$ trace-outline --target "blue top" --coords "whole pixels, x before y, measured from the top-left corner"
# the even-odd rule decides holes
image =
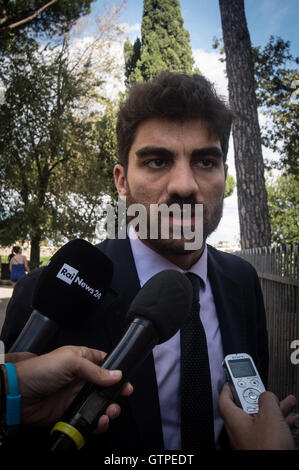
[[[15,282],[25,275],[25,265],[20,263],[21,264],[12,264],[11,268],[11,281]]]

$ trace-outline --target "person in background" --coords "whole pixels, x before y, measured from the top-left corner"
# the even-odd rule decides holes
[[[28,262],[26,256],[22,255],[22,248],[18,246],[14,246],[12,250],[12,252],[9,256],[9,267],[11,275],[10,276],[11,281],[13,285],[14,286],[18,280],[26,274],[26,272],[29,273],[29,267]]]

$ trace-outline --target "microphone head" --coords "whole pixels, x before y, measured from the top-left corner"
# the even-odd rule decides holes
[[[169,339],[180,329],[191,309],[193,290],[192,285],[186,275],[174,270],[165,270],[151,277],[142,287],[132,302],[127,313],[127,321],[130,322],[137,317],[142,317],[151,321],[157,333],[159,340],[158,344],[165,342]]]
[[[96,305],[100,304],[103,294],[109,285],[111,281],[113,273],[113,266],[111,260],[104,255],[100,250],[88,242],[82,239],[75,239],[66,244],[54,254],[47,265],[43,268],[33,296],[33,307],[41,313],[51,319],[64,326],[66,325],[70,326],[90,313]]]

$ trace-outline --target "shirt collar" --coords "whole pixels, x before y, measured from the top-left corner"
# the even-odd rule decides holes
[[[133,256],[141,287],[154,275],[166,269],[173,269],[183,273],[187,272],[191,272],[199,276],[205,286],[207,279],[207,246],[206,244],[202,254],[198,261],[189,269],[187,271],[183,270],[144,244],[137,236],[132,225],[129,228],[129,237]]]

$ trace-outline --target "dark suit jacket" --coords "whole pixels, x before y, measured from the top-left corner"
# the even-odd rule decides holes
[[[208,274],[211,284],[217,311],[222,338],[224,355],[245,351],[253,357],[264,383],[267,383],[268,357],[268,346],[265,314],[262,295],[257,275],[253,267],[239,257],[219,251],[208,245]],[[83,317],[80,331],[73,330],[71,325],[68,331],[61,332],[50,350],[62,345],[71,344],[84,345],[110,352],[124,333],[124,318],[130,304],[140,287],[129,240],[106,240],[97,246],[114,262],[114,274],[110,287],[103,300],[101,308],[85,321]],[[163,443],[158,394],[153,358],[151,354],[131,381],[134,387],[134,392],[130,398],[119,398],[122,409],[121,416],[111,424],[108,432],[103,436],[94,438],[86,447],[95,445],[108,449],[163,449]],[[31,302],[33,289],[41,269],[31,272],[16,285],[13,296],[9,304],[1,338],[5,342],[7,351],[22,329],[32,311]]]

